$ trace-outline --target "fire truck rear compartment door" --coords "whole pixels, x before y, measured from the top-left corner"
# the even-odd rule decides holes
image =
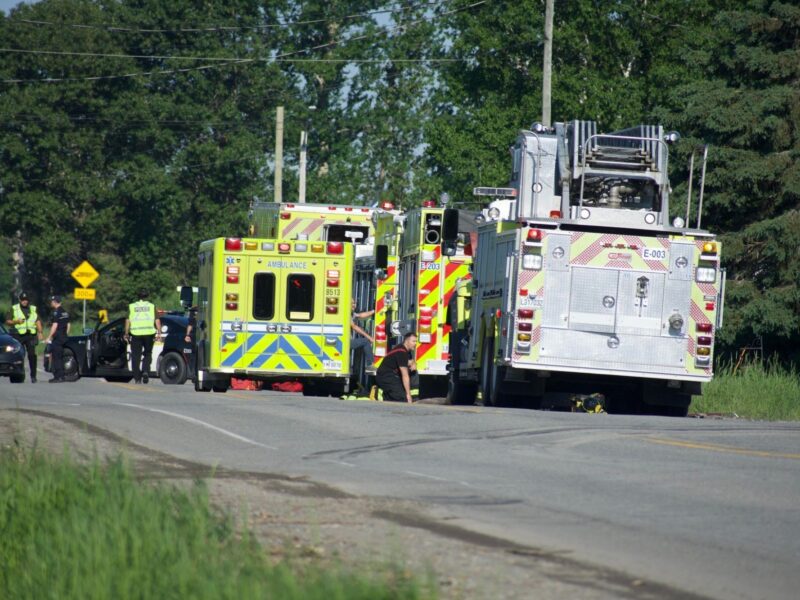
[[[573,268],[572,273],[569,312],[568,322],[570,329],[590,332],[607,333],[614,333],[616,324],[617,301],[619,274],[617,270],[611,270],[591,268]]]

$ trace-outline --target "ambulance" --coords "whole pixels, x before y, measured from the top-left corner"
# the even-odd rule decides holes
[[[229,388],[232,376],[270,381],[301,381],[307,394],[340,395],[350,390],[350,309],[354,255],[353,244],[341,241],[247,238],[217,238],[200,243],[199,264],[196,390],[224,392]]]

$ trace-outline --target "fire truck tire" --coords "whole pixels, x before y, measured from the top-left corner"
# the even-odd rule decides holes
[[[493,361],[494,357],[494,338],[484,339],[482,346],[480,377],[479,383],[481,395],[481,403],[486,406],[492,406],[492,377],[494,369]]]
[[[228,391],[230,384],[230,380],[223,380],[221,381],[214,381],[212,384],[212,388],[215,393],[225,393]]]
[[[182,355],[176,352],[169,352],[161,357],[158,370],[159,379],[166,385],[183,385],[187,378],[187,365]]]

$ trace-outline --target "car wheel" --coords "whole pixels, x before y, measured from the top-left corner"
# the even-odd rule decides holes
[[[25,381],[25,377],[24,373],[22,374],[13,374],[9,376],[11,384],[12,383],[22,383]]]
[[[77,381],[80,377],[78,362],[74,353],[71,349],[65,348],[63,352],[64,379],[71,382]]]
[[[164,384],[169,385],[180,385],[184,384],[187,378],[187,366],[182,355],[175,352],[167,352],[161,359],[158,371],[159,377]]]

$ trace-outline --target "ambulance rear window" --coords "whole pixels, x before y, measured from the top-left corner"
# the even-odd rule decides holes
[[[287,301],[286,318],[291,321],[310,321],[313,319],[314,307],[314,276],[309,274],[290,274],[287,279]]]
[[[254,277],[254,289],[253,318],[260,320],[272,320],[274,316],[275,285],[275,275],[271,273],[257,273]]]
[[[339,242],[349,242],[357,244],[364,243],[369,235],[369,226],[343,225],[328,225],[327,230],[326,241]],[[359,235],[353,235],[354,234],[361,234]],[[351,235],[347,235],[349,232]]]

